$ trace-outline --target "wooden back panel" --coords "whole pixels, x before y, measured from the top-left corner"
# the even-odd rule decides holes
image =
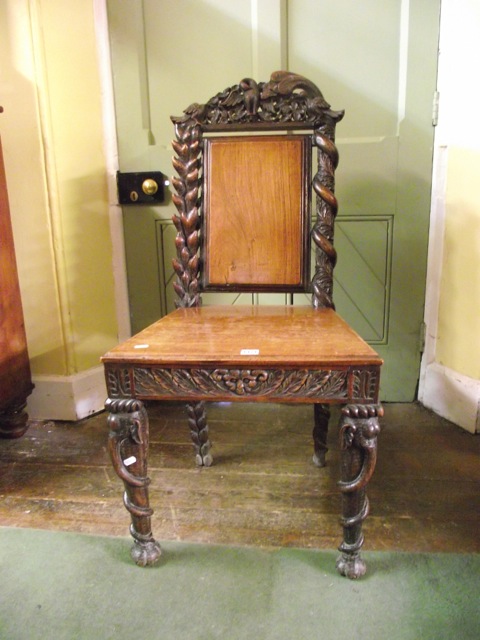
[[[204,201],[203,288],[213,290],[276,290],[291,291],[306,290],[309,282],[309,254],[311,138],[307,135],[291,135],[259,136],[212,138],[204,140]]]

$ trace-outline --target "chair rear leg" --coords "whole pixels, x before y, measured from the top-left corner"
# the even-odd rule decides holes
[[[314,448],[313,463],[319,467],[324,467],[326,463],[326,454],[328,450],[327,444],[328,428],[330,416],[329,404],[324,404],[316,403],[314,406],[314,423],[313,434]]]
[[[206,416],[205,402],[201,401],[199,402],[192,402],[186,404],[188,419],[188,423],[190,430],[192,442],[194,447],[197,465],[207,467],[211,466],[213,462],[213,458],[210,452],[211,446],[209,438],[208,428]]]

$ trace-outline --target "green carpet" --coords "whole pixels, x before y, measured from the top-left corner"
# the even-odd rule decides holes
[[[157,567],[142,569],[132,564],[129,554],[130,540],[24,529],[0,528],[0,640],[106,640],[110,639],[189,640],[247,640],[360,639],[463,640],[480,638],[480,555],[380,553],[365,552],[370,572],[361,581],[350,581],[337,575],[334,568],[335,552],[290,549],[268,550],[165,542],[163,562]]]

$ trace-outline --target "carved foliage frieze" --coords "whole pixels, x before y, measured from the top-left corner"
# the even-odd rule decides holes
[[[379,371],[374,369],[353,370],[353,398],[363,398],[366,400],[377,400],[379,377]]]
[[[110,399],[137,397],[192,397],[213,398],[217,396],[243,398],[259,396],[275,398],[322,398],[336,400],[355,399],[359,401],[376,401],[378,396],[379,372],[376,368],[347,370],[288,370],[257,368],[200,368],[176,369],[153,367],[117,367],[111,366],[106,371],[108,394]]]
[[[188,369],[136,368],[134,374],[136,393],[143,397],[154,397],[160,395],[168,397],[182,396],[221,397],[232,397],[243,398],[259,396],[274,398],[321,398],[343,399],[348,397],[348,375],[346,371],[273,370],[267,369],[204,369],[200,368]]]
[[[130,374],[130,369],[123,367],[117,367],[113,368],[106,368],[106,379],[108,395],[111,399],[118,398],[129,398],[132,394],[132,390]]]

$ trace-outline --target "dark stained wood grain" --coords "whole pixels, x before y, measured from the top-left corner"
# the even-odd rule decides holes
[[[16,261],[7,190],[3,153],[0,140],[0,437],[19,437],[25,433],[27,426],[27,415],[23,410],[28,396],[32,389],[30,369]]]

